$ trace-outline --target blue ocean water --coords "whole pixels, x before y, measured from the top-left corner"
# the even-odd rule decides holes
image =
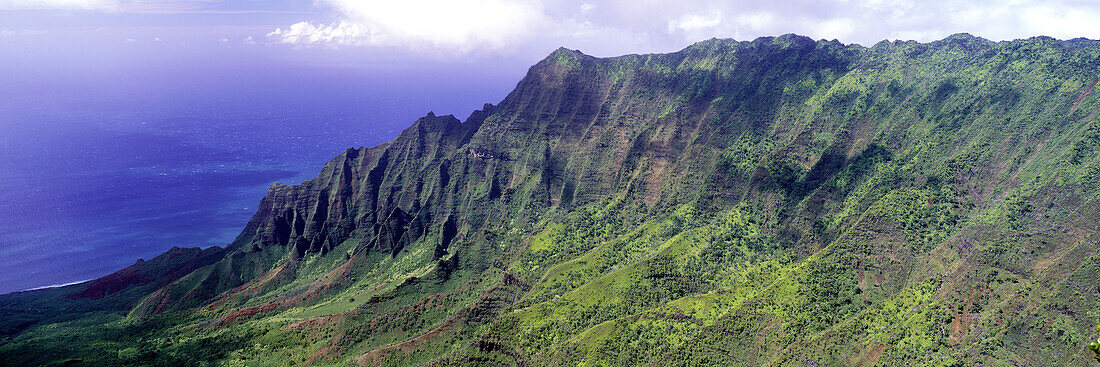
[[[90,279],[109,274],[142,258],[148,259],[174,246],[224,246],[239,234],[271,182],[297,183],[316,175],[322,164],[348,147],[371,146],[390,139],[430,109],[439,114],[453,113],[461,119],[483,103],[499,101],[519,78],[520,69],[489,78],[475,73],[420,76],[389,73],[351,73],[339,70],[267,71],[261,75],[222,74],[189,81],[185,78],[165,76],[166,83],[146,80],[103,87],[99,81],[53,85],[26,84],[0,93],[0,135],[0,270],[0,293]]]

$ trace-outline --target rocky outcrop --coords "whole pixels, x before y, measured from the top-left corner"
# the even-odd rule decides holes
[[[479,117],[489,113],[492,105],[486,105],[486,110],[479,111],[464,124],[453,116],[436,116],[431,113],[417,121],[392,142],[371,148],[349,149],[326,164],[317,178],[292,186],[277,183],[272,185],[242,235],[250,237],[253,250],[269,246],[286,246],[296,258],[308,253],[324,253],[354,235],[368,239],[370,248],[385,251],[398,251],[402,246],[402,237],[416,239],[433,216],[420,205],[418,200],[433,188],[424,187],[425,175],[433,175],[439,186],[447,186],[449,179],[446,168],[439,166],[440,162],[465,143],[480,124]],[[414,235],[404,236],[410,230],[415,231]],[[405,179],[419,177],[409,183]]]

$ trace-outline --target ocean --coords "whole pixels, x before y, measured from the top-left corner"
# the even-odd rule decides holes
[[[372,146],[390,139],[433,108],[437,115],[453,113],[462,120],[484,103],[500,101],[520,77],[519,71],[487,77],[476,73],[441,73],[426,76],[409,73],[295,69],[245,73],[228,72],[191,79],[167,76],[133,82],[104,83],[98,80],[40,85],[29,81],[0,92],[0,136],[0,270],[0,293],[71,283],[100,277],[171,248],[224,246],[239,234],[272,182],[294,184],[315,176],[325,162],[349,147]]]

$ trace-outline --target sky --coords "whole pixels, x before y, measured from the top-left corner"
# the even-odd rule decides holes
[[[284,0],[268,1],[246,0],[0,0],[0,35],[5,45],[56,51],[59,56],[72,49],[87,52],[97,49],[95,62],[117,62],[121,58],[145,56],[153,50],[215,53],[280,58],[290,62],[364,66],[403,63],[409,60],[506,60],[529,63],[561,45],[597,56],[673,51],[697,41],[713,37],[749,40],[760,36],[796,33],[815,38],[870,45],[884,39],[931,41],[962,31],[997,41],[1043,35],[1064,39],[1079,37],[1100,38],[1100,3],[1089,0],[965,0],[836,0],[832,1],[598,0]]]
[[[464,118],[484,103],[498,103],[523,76],[528,67],[561,46],[598,56],[675,51],[713,37],[746,40],[789,33],[868,46],[883,40],[933,41],[961,31],[996,41],[1044,35],[1062,39],[1100,37],[1100,2],[1079,0],[1028,1],[950,0],[723,1],[705,0],[187,0],[0,0],[0,270],[0,293],[96,278],[173,247],[226,245],[240,232],[271,182],[296,183],[315,175],[325,161],[349,147],[370,146],[388,140],[428,111]]]

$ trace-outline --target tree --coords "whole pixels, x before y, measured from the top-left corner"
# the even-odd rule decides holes
[[[1094,353],[1094,357],[1099,363],[1100,361],[1100,338],[1098,338],[1097,341],[1093,342],[1088,345],[1089,349]],[[1100,325],[1097,326],[1097,332],[1099,336],[1100,334]]]

